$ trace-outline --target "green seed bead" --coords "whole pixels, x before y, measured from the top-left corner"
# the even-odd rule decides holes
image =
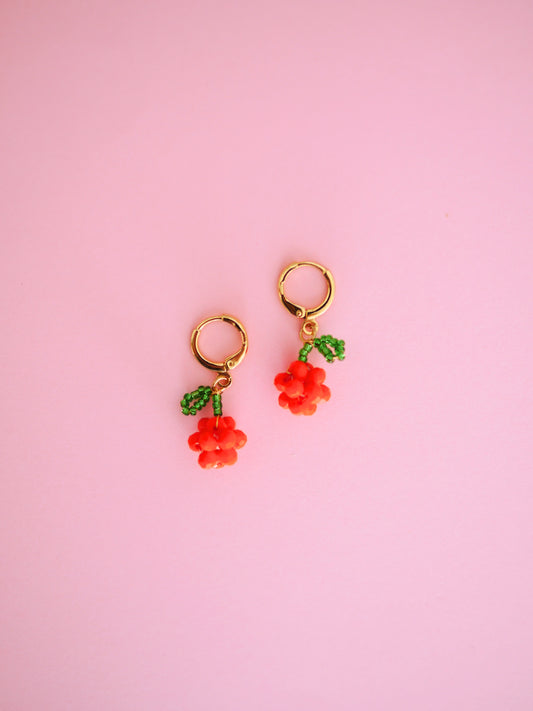
[[[185,415],[189,415],[190,414],[190,410],[186,407],[183,407],[182,409],[182,413]]]

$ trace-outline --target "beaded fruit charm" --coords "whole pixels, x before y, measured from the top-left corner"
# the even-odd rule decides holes
[[[247,440],[246,435],[240,430],[236,429],[235,421],[232,417],[222,416],[222,392],[231,385],[232,379],[229,371],[237,366],[242,360],[247,352],[248,342],[246,332],[242,324],[236,318],[226,315],[207,318],[194,329],[191,338],[191,346],[193,353],[199,362],[208,369],[218,371],[213,386],[199,386],[195,391],[186,393],[181,401],[181,410],[184,415],[195,415],[211,401],[214,416],[201,418],[198,423],[198,431],[190,435],[188,442],[190,449],[198,453],[198,464],[205,469],[219,468],[236,463],[238,457],[237,450],[243,447]],[[241,336],[242,344],[240,350],[220,362],[210,361],[199,349],[199,336],[202,329],[214,321],[228,322],[237,329]]]
[[[304,261],[291,264],[282,271],[278,284],[279,295],[282,303],[291,314],[302,320],[300,337],[303,342],[298,359],[292,362],[286,371],[277,375],[273,383],[280,392],[278,400],[280,406],[295,414],[311,415],[315,413],[318,405],[321,401],[328,401],[330,397],[330,390],[324,383],[326,374],[323,368],[313,366],[308,362],[308,357],[314,346],[327,361],[332,363],[335,359],[344,360],[345,354],[345,342],[328,335],[317,337],[318,327],[316,317],[324,313],[332,303],[335,292],[334,278],[329,270],[316,262]],[[293,271],[303,266],[317,268],[325,278],[327,289],[327,294],[323,302],[315,307],[309,308],[296,304],[289,300],[285,294],[285,281]]]
[[[314,367],[306,360],[314,345],[329,363],[336,358],[344,360],[344,342],[327,335],[304,344],[300,351],[298,360],[291,363],[287,371],[277,375],[274,381],[275,385],[280,392],[278,400],[281,407],[288,409],[294,414],[313,415],[319,403],[330,399],[330,390],[324,383],[326,375],[325,370],[319,367]]]
[[[198,423],[198,431],[193,433],[188,440],[190,449],[199,453],[198,460],[199,465],[204,469],[217,468],[234,464],[238,459],[237,450],[246,445],[247,437],[241,430],[235,429],[235,421],[232,417],[222,416],[221,395],[206,386],[201,386],[192,393],[187,393],[181,401],[182,413],[188,415],[193,415],[202,408],[212,399],[213,411],[214,416],[201,418]]]

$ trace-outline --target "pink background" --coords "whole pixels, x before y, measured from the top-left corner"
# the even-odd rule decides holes
[[[524,1],[199,2],[4,2],[0,8],[1,56],[0,152],[1,158],[2,429],[0,705],[3,711],[398,711],[529,711],[533,708],[532,337],[532,4]],[[320,321],[321,329],[347,340],[347,360],[326,367],[333,398],[312,418],[296,418],[278,408],[272,378],[298,354],[297,321],[280,306],[275,286],[279,271],[291,259],[317,259],[331,268],[337,280],[337,301]],[[199,320],[222,310],[239,316],[248,327],[251,349],[225,398],[225,409],[249,435],[236,467],[202,472],[185,444],[198,419],[182,417],[176,406],[183,393],[210,379],[189,351],[189,332]]]

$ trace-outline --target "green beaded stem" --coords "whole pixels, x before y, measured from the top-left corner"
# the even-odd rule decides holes
[[[219,393],[214,393],[212,394],[212,398],[213,414],[216,416],[221,416],[222,414],[222,407],[221,394]]]
[[[212,394],[212,389],[208,386],[199,386],[195,391],[185,394],[180,404],[184,415],[194,415],[201,409],[207,405]]]
[[[336,358],[343,361],[345,357],[345,341],[337,339],[330,335],[325,335],[314,339],[314,345],[317,349],[325,358],[328,362],[332,362]]]
[[[304,345],[300,350],[298,360],[302,361],[303,362],[307,362],[308,356],[313,347],[313,343],[312,342],[308,342],[304,344]]]

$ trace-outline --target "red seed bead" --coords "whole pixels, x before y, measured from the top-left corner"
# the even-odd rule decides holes
[[[246,443],[247,441],[247,436],[240,430],[236,430],[234,431],[236,439],[235,448],[238,449],[242,448]]]
[[[290,399],[285,392],[283,392],[279,395],[278,399],[279,405],[284,408],[288,408],[289,407]]]
[[[304,407],[302,408],[301,413],[304,415],[309,416],[315,413],[317,408],[317,404],[311,403],[306,403]]]
[[[306,379],[306,382],[310,382],[314,384],[321,384],[325,381],[326,373],[324,369],[317,367],[313,367],[309,372]]]
[[[212,429],[211,425],[211,421],[213,418],[202,417],[198,422],[198,430],[201,431]]]
[[[200,448],[204,451],[214,451],[217,447],[217,442],[214,436],[215,435],[208,431],[202,431],[199,435],[199,442]]]
[[[290,410],[293,414],[299,414],[301,409],[301,403],[299,399],[290,399],[289,402],[288,406]]]
[[[236,442],[236,438],[234,430],[229,429],[219,432],[219,437],[218,437],[220,449],[225,450],[234,448]]]
[[[330,388],[324,385],[321,385],[321,396],[322,400],[327,401],[330,399],[331,393]]]
[[[218,426],[219,430],[225,430],[223,429],[233,430],[235,427],[235,421],[232,417],[226,416],[219,418],[219,422]]]
[[[219,452],[219,458],[218,460],[221,466],[228,465],[233,465],[237,460],[238,456],[236,451],[233,447],[229,449],[224,449]]]
[[[198,458],[198,462],[201,467],[206,469],[215,468],[218,463],[218,454],[214,451],[202,451]]]
[[[200,451],[201,449],[199,442],[199,433],[195,431],[188,439],[188,444],[191,450],[196,451]]]
[[[290,373],[283,372],[278,374],[273,382],[278,390],[283,391],[288,383],[292,380]]]
[[[304,392],[304,385],[302,381],[295,379],[291,379],[291,381],[287,384],[285,388],[285,392],[289,398],[299,397],[302,396]]]
[[[312,384],[307,386],[306,385],[305,393],[305,397],[306,401],[314,403],[318,403],[321,399],[321,385]]]
[[[311,366],[309,364],[302,361],[297,360],[292,362],[288,369],[291,374],[298,380],[304,380]]]

